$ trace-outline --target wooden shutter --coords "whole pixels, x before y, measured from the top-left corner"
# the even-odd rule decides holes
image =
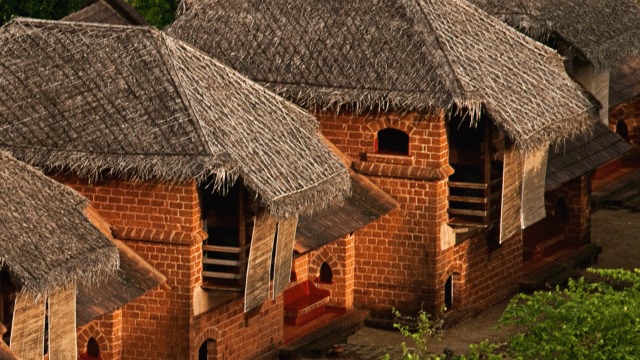
[[[500,243],[501,243],[517,233],[521,230],[521,218],[520,214],[521,206],[522,163],[521,155],[515,149],[505,150],[503,169],[503,180],[501,206],[500,233]]]
[[[269,287],[270,279],[271,259],[276,229],[277,221],[269,217],[268,213],[264,212],[256,216],[251,244],[246,280],[245,295],[245,312],[259,305],[269,297]]]
[[[545,217],[546,213],[544,201],[545,184],[548,152],[548,145],[540,149],[525,156],[524,163],[522,194],[522,216],[521,223],[523,229],[537,222]]]
[[[66,288],[58,288],[50,294],[49,301],[49,349],[50,359],[54,360],[77,360],[76,326],[76,293],[75,286],[71,285]]]
[[[45,313],[45,297],[41,296],[37,298],[26,292],[19,292],[16,297],[10,344],[10,347],[13,353],[23,360],[39,360],[43,359],[44,343]]]
[[[284,290],[290,279],[296,230],[298,221],[297,217],[290,217],[279,222],[278,228],[276,254],[274,276],[274,286],[273,299]]]

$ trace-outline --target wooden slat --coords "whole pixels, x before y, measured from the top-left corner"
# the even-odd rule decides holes
[[[477,228],[488,228],[492,225],[480,222],[474,222],[474,221],[455,218],[453,218],[447,223],[451,225],[470,227]]]
[[[20,358],[24,360],[39,360],[43,358],[44,344],[45,310],[45,299],[43,295],[36,299],[28,293],[24,292],[19,292],[16,297],[10,344],[11,350]]]
[[[274,289],[273,294],[274,300],[277,295],[283,291],[290,280],[294,246],[296,230],[298,221],[296,217],[290,217],[279,222],[278,229],[276,255],[274,273]]]
[[[243,248],[237,247],[227,247],[223,246],[209,245],[204,244],[202,245],[203,251],[223,252],[228,253],[239,253],[242,249]]]
[[[520,220],[521,201],[520,198],[521,194],[522,178],[522,160],[520,155],[517,150],[512,149],[506,152],[505,150],[503,172],[503,184],[501,206],[500,229],[500,243],[506,240],[521,231]]]
[[[449,201],[460,202],[472,203],[476,203],[480,204],[489,202],[487,198],[478,197],[458,196],[450,195],[448,198]]]
[[[522,200],[522,210],[521,225],[523,229],[533,224],[546,217],[546,211],[544,201],[545,185],[547,164],[548,152],[549,147],[546,145],[536,151],[530,153],[525,156],[524,163],[523,180],[521,202]]]
[[[240,292],[245,289],[243,287],[223,286],[215,285],[204,281],[201,287],[206,290],[228,291]]]
[[[251,244],[247,273],[245,291],[245,312],[246,312],[259,305],[269,297],[271,259],[277,223],[275,219],[270,218],[265,211],[256,217]]]
[[[205,264],[219,265],[230,266],[238,266],[242,264],[242,262],[237,260],[229,260],[219,259],[203,258],[202,261]]]
[[[239,274],[235,274],[218,272],[202,271],[202,276],[205,277],[215,278],[232,279],[241,279],[243,275]]]
[[[449,214],[465,215],[474,216],[486,216],[490,213],[489,212],[484,210],[477,210],[461,209],[449,208],[448,211]]]
[[[455,182],[449,182],[449,187],[452,188],[460,188],[475,189],[482,190],[487,189],[489,185],[488,184],[480,183],[475,183]]]
[[[76,291],[75,286],[71,285],[66,288],[61,288],[57,289],[50,294],[49,301],[49,349],[50,359],[69,360],[77,360],[76,327]]]

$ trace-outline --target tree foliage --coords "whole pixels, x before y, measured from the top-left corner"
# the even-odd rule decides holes
[[[565,359],[569,360],[592,359],[640,359],[640,269],[633,272],[619,269],[590,270],[602,276],[607,276],[619,281],[626,282],[629,286],[622,290],[617,290],[607,283],[587,283],[583,278],[577,281],[570,280],[567,288],[548,292],[537,292],[532,295],[519,294],[511,300],[500,321],[500,325],[522,325],[527,328],[526,332],[517,335],[509,341],[509,355],[515,359]]]
[[[0,25],[4,24],[13,16],[20,16],[52,20],[58,20],[69,14],[82,8],[85,0],[0,0]]]
[[[589,283],[583,278],[577,281],[570,279],[567,288],[535,293],[531,295],[519,294],[514,297],[500,319],[498,326],[517,325],[524,326],[525,331],[516,335],[507,342],[506,347],[500,346],[500,353],[495,353],[499,346],[486,341],[480,344],[471,346],[468,354],[457,356],[441,356],[427,352],[425,338],[436,334],[434,327],[436,323],[427,315],[420,313],[417,331],[411,331],[408,327],[398,324],[394,325],[405,335],[414,339],[419,348],[413,350],[402,344],[403,360],[484,359],[504,359],[503,355],[515,360],[545,360],[549,359],[568,360],[599,360],[640,359],[640,268],[633,271],[618,269],[589,269],[594,273],[610,278],[624,285],[621,289],[616,289],[610,284],[602,282]]]
[[[178,0],[126,0],[135,10],[139,12],[142,17],[150,24],[160,29],[163,28],[174,20],[174,16],[177,9]]]

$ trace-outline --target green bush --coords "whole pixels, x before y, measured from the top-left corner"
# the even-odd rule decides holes
[[[604,283],[588,284],[583,278],[577,281],[569,280],[568,288],[547,292],[537,292],[532,295],[519,294],[512,299],[499,322],[500,325],[521,325],[526,327],[526,331],[513,337],[509,342],[508,351],[509,356],[514,359],[565,359],[569,360],[592,359],[640,359],[640,270],[629,271],[618,269],[608,270],[590,270],[594,273],[627,283],[627,287],[622,290],[615,290],[611,285]]]
[[[610,284],[602,282],[594,283],[587,283],[584,278],[576,281],[570,279],[567,288],[535,293],[531,295],[519,294],[512,298],[501,318],[498,326],[516,325],[524,326],[525,331],[515,336],[509,340],[504,351],[509,359],[520,360],[534,359],[539,360],[551,359],[566,360],[595,360],[640,359],[640,269],[630,271],[619,269],[589,269],[592,273],[611,278],[619,283],[621,289],[616,289]],[[442,356],[430,353],[426,347],[426,338],[443,334],[438,330],[440,322],[434,322],[430,316],[424,313],[419,313],[417,330],[412,330],[407,326],[398,324],[394,325],[406,336],[410,337],[416,341],[417,349],[409,350],[404,342],[402,346],[404,360],[445,360]],[[494,354],[499,345],[486,342],[470,346],[469,354],[445,358],[465,360],[503,359],[503,354]],[[396,316],[401,316],[394,309]]]

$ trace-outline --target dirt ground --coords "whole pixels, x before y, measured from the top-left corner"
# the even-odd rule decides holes
[[[599,258],[598,264],[593,267],[601,268],[622,268],[629,269],[640,268],[640,212],[622,209],[599,209],[592,214],[592,242],[603,247],[603,251]],[[441,353],[446,348],[452,349],[456,355],[467,351],[470,344],[480,342],[487,339],[493,342],[504,341],[518,331],[514,328],[493,329],[508,303],[507,299],[475,317],[467,320],[445,331],[444,335],[440,340],[432,339],[428,344],[428,349],[435,353]],[[400,358],[397,350],[403,341],[407,341],[407,345],[411,347],[413,344],[396,331],[388,331],[365,327],[348,338],[348,343],[344,345],[345,354],[341,356],[332,358],[359,360],[379,359],[384,353],[390,353],[393,359]]]

